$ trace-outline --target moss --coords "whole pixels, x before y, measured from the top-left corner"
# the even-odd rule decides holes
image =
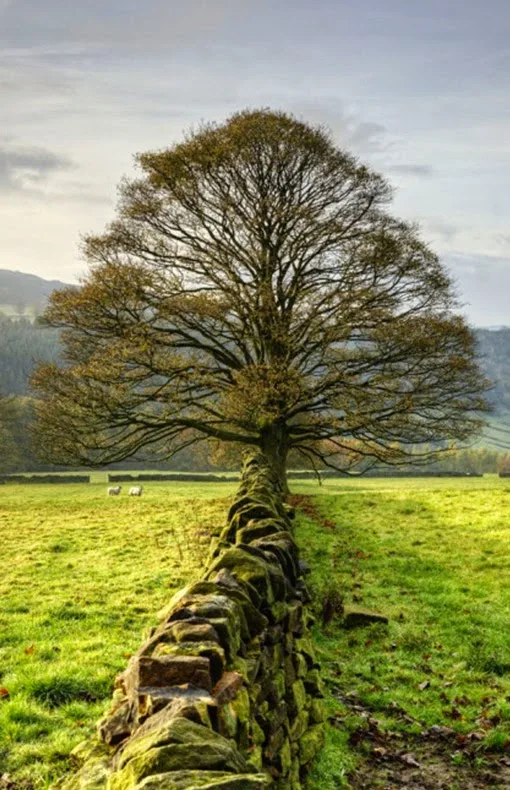
[[[300,679],[294,683],[292,687],[291,702],[291,712],[297,715],[298,713],[306,708],[307,697],[303,681]]]
[[[128,762],[123,769],[110,776],[108,790],[130,790],[146,777],[167,772],[173,772],[185,769],[227,771],[238,773],[244,773],[248,770],[246,762],[239,752],[231,746],[229,741],[222,738],[223,743],[219,744],[215,737],[208,742],[164,745],[158,748],[151,748],[139,754]]]
[[[269,785],[268,777],[263,774],[246,774],[235,776],[222,772],[184,770],[170,773],[156,775],[148,777],[136,786],[136,790],[198,790],[242,790],[261,790]]]
[[[291,725],[290,732],[290,736],[292,741],[298,741],[303,735],[308,727],[309,715],[307,711],[303,710],[304,711],[300,711],[294,720]]]
[[[292,764],[292,760],[290,744],[288,738],[281,747],[279,756],[280,756],[282,774],[285,776],[289,774]]]
[[[323,747],[325,743],[325,729],[323,724],[316,724],[309,728],[304,734],[301,739],[300,744],[299,760],[301,765],[309,764]]]

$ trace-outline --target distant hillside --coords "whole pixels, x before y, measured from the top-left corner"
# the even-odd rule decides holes
[[[58,330],[38,326],[23,317],[18,320],[12,320],[0,314],[0,395],[26,395],[29,390],[29,381],[36,361],[58,361],[61,351]]]
[[[29,317],[43,310],[51,291],[65,287],[69,285],[59,280],[46,280],[35,275],[0,268],[0,312],[9,315],[25,315]]]

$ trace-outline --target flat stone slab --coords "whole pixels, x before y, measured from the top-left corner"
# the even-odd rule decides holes
[[[388,617],[380,613],[356,607],[345,606],[344,615],[342,623],[343,627],[349,629],[363,627],[375,623],[389,624]]]

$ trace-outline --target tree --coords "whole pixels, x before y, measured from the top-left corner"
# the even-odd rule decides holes
[[[18,419],[18,406],[15,398],[11,396],[0,395],[0,473],[7,473],[15,470],[18,466],[21,460],[21,455],[14,436],[16,424]]]
[[[436,448],[467,439],[481,424],[474,411],[486,408],[483,393],[487,385],[479,371],[472,333],[459,314],[451,282],[435,254],[420,240],[415,229],[387,213],[391,191],[384,179],[335,146],[328,133],[282,113],[260,110],[237,113],[222,125],[205,124],[170,149],[137,155],[140,178],[121,182],[118,217],[102,235],[85,238],[84,254],[91,267],[80,289],[56,291],[46,312],[46,323],[63,329],[66,365],[41,365],[33,381],[43,397],[39,410],[39,432],[51,457],[61,462],[101,465],[130,457],[148,447],[166,456],[189,444],[209,438],[261,448],[284,482],[287,457],[291,448],[307,459],[332,466],[430,459],[429,443]]]

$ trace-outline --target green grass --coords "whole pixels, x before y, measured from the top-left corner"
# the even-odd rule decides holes
[[[142,498],[107,497],[105,485],[28,486],[6,485],[0,488],[0,540],[2,568],[0,579],[0,685],[10,696],[0,696],[0,771],[44,787],[67,769],[69,751],[95,729],[95,724],[107,706],[116,674],[124,668],[129,654],[139,646],[144,632],[154,623],[156,613],[178,589],[198,575],[209,546],[211,525],[223,524],[227,503],[226,496],[235,490],[235,484],[211,485],[150,483]]]
[[[328,483],[314,503],[320,518],[300,518],[298,532],[303,551],[313,570],[310,579],[318,607],[327,590],[340,589],[347,605],[356,605],[389,615],[389,626],[375,625],[347,632],[336,621],[324,628],[316,625],[315,638],[325,676],[330,723],[327,747],[317,762],[309,786],[314,790],[329,790],[348,785],[345,777],[371,750],[362,737],[367,728],[367,712],[377,719],[381,732],[406,734],[410,745],[414,737],[434,725],[451,727],[461,738],[476,731],[479,756],[510,749],[510,518],[510,482],[495,477],[472,480],[357,481],[353,483]],[[358,704],[358,710],[348,703],[349,698]]]

